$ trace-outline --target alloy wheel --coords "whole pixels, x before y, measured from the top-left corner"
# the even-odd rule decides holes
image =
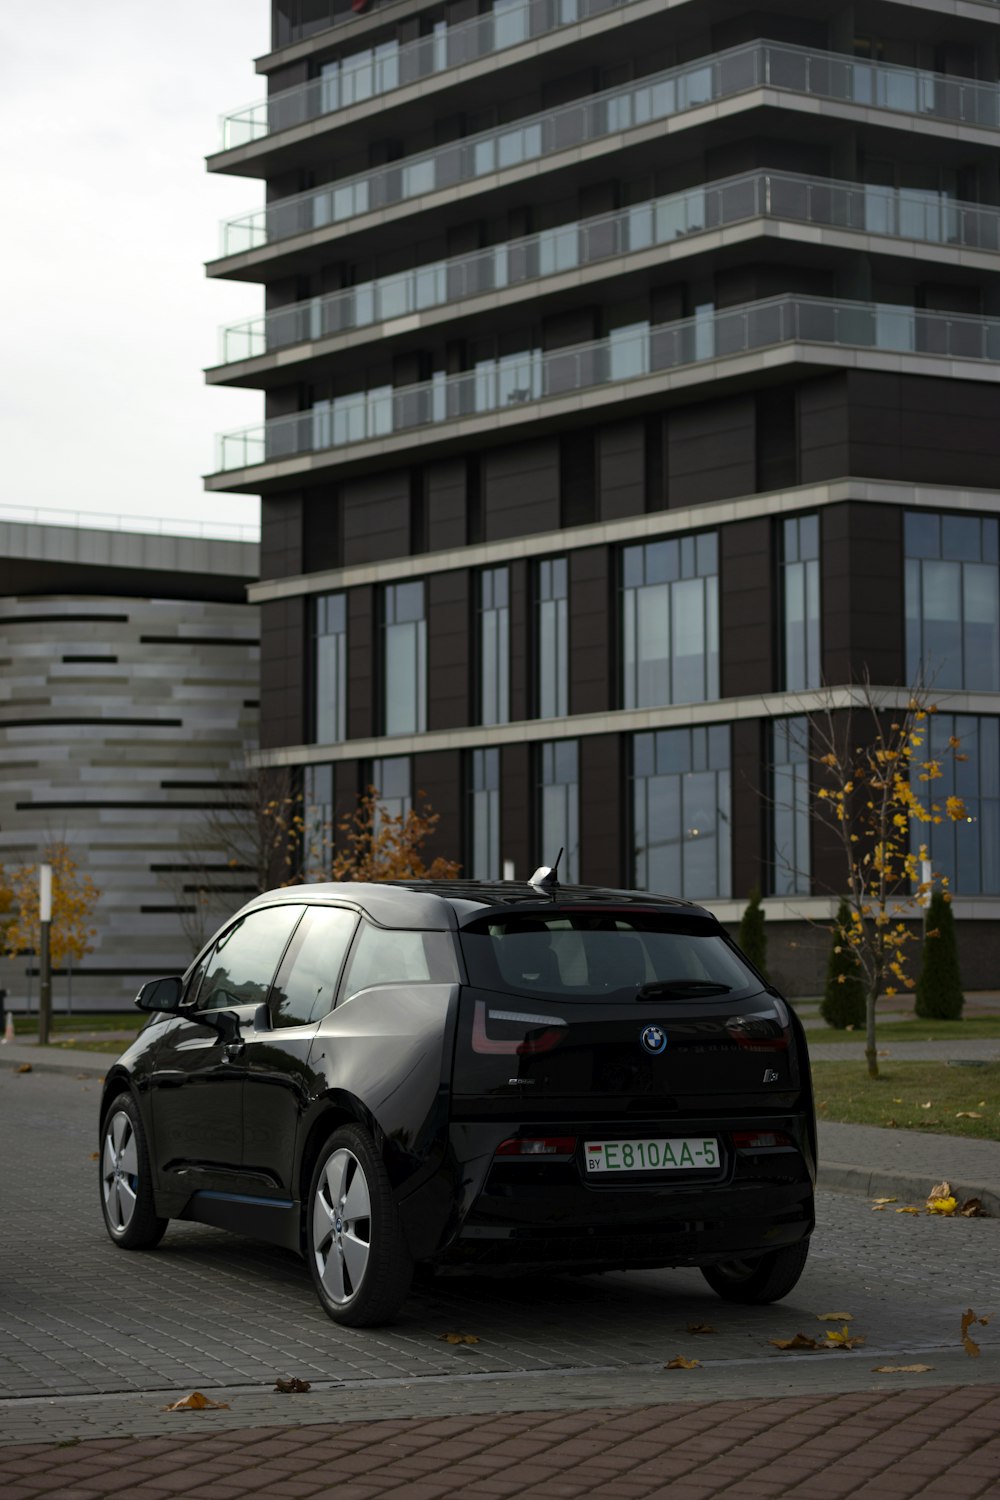
[[[312,1220],[312,1245],[319,1279],[332,1302],[344,1306],[355,1297],[363,1282],[371,1251],[371,1198],[367,1179],[358,1158],[345,1147],[333,1152],[325,1164],[315,1190]]]
[[[138,1171],[138,1150],[133,1122],[124,1111],[118,1110],[110,1118],[106,1127],[102,1155],[102,1183],[106,1215],[109,1225],[116,1234],[123,1234],[128,1228],[135,1212],[139,1182]]]

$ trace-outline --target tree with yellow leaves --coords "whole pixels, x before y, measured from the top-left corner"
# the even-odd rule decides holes
[[[931,756],[927,747],[929,718],[936,711],[921,686],[903,693],[876,693],[867,677],[854,691],[846,709],[832,703],[810,717],[810,756],[814,769],[813,816],[828,829],[840,851],[847,885],[848,922],[842,938],[855,955],[864,983],[866,1002],[866,1058],[869,1076],[878,1077],[875,1012],[878,996],[914,988],[915,981],[907,972],[907,947],[917,939],[905,918],[917,916],[921,902],[935,882],[921,879],[928,849],[915,836],[922,825],[966,819],[965,806],[957,796],[933,801],[931,787],[943,774],[940,760]],[[952,737],[948,754],[959,754],[960,742]],[[948,901],[947,878],[940,877],[937,883]]]
[[[4,883],[10,894],[11,917],[3,930],[3,946],[9,957],[25,952],[38,953],[40,944],[39,863],[47,863],[52,867],[52,913],[50,935],[50,953],[53,966],[59,969],[69,960],[79,961],[92,951],[96,928],[90,925],[101,894],[89,876],[81,873],[66,843],[54,842],[43,849],[38,863],[25,864],[10,870]]]
[[[424,847],[436,830],[439,819],[422,791],[417,793],[417,803],[404,813],[390,813],[379,801],[378,788],[370,785],[352,810],[337,822],[335,843],[325,858],[315,841],[310,849],[308,862],[312,870],[327,864],[329,880],[338,881],[368,881],[398,879],[453,879],[459,874],[460,864],[439,855],[428,864],[424,860]],[[320,841],[327,836],[319,833]]]

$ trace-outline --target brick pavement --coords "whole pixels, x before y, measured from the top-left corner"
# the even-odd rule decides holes
[[[460,1496],[553,1500],[598,1494],[605,1500],[753,1500],[798,1496],[819,1500],[991,1500],[1000,1496],[1000,1385],[758,1400],[746,1399],[582,1411],[526,1411],[212,1433],[210,1412],[177,1414],[177,1435],[143,1440],[101,1438],[68,1445],[23,1445],[0,1450],[0,1486],[5,1500],[155,1499],[222,1500],[257,1494],[301,1500],[365,1500],[396,1495],[402,1500],[432,1500]]]

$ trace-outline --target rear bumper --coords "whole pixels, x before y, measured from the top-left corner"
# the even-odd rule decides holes
[[[667,1127],[644,1125],[643,1135],[717,1135],[723,1160],[718,1170],[642,1174],[600,1183],[584,1175],[583,1139],[636,1135],[636,1125],[546,1125],[538,1134],[576,1134],[579,1149],[571,1161],[493,1159],[497,1145],[512,1134],[532,1135],[532,1128],[476,1122],[451,1124],[449,1153],[452,1211],[436,1235],[432,1229],[433,1182],[401,1207],[414,1255],[452,1269],[556,1267],[584,1269],[697,1265],[764,1253],[807,1238],[814,1226],[813,1167],[804,1118],[750,1121],[755,1129],[782,1129],[792,1140],[792,1146],[749,1152],[734,1150],[731,1130],[746,1127],[744,1120],[717,1127],[672,1120]]]

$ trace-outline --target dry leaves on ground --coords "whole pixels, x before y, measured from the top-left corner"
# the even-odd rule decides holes
[[[17,1067],[16,1072],[19,1074],[25,1074],[33,1072],[32,1065],[29,1063],[22,1063]]]
[[[965,1201],[959,1211],[960,1216],[968,1218],[975,1217],[984,1217],[985,1215],[981,1199],[977,1197],[972,1197]]]
[[[864,1337],[859,1335],[852,1335],[846,1324],[839,1330],[828,1330],[825,1335],[830,1348],[851,1350],[866,1343]]]
[[[714,1327],[710,1325],[699,1323],[693,1323],[687,1325],[686,1331],[690,1334],[698,1335],[715,1334],[719,1331]]]
[[[297,1377],[277,1378],[274,1388],[275,1392],[286,1394],[308,1392],[311,1388],[311,1382]]]
[[[966,1353],[971,1357],[978,1358],[981,1352],[979,1344],[969,1335],[969,1329],[977,1323],[983,1326],[989,1325],[991,1315],[977,1315],[970,1307],[961,1317],[961,1340]]]
[[[919,1215],[921,1212],[920,1208],[915,1206],[904,1206],[895,1210],[896,1214]]]
[[[438,1339],[452,1345],[474,1345],[480,1342],[479,1337],[474,1335],[461,1333],[449,1332],[437,1335]]]
[[[164,1410],[169,1411],[215,1409],[229,1409],[229,1403],[219,1402],[212,1400],[199,1391],[194,1391],[187,1396],[164,1408]]]
[[[853,1320],[853,1315],[847,1312],[832,1312],[817,1315],[817,1320],[827,1322],[849,1322]]]
[[[814,1338],[798,1333],[790,1339],[769,1339],[770,1344],[784,1351],[791,1350],[814,1351],[826,1346],[819,1344]]]
[[[918,1364],[907,1365],[885,1365],[872,1368],[874,1373],[922,1373],[930,1371],[935,1367],[925,1364]]]
[[[688,1360],[686,1357],[679,1355],[665,1365],[664,1369],[679,1369],[688,1370],[700,1367],[700,1362],[697,1360]]]

